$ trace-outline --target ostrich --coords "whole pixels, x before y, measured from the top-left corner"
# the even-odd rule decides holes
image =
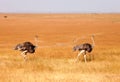
[[[28,41],[26,42],[21,43],[16,45],[14,49],[17,50],[21,51],[22,53],[21,54],[24,58],[25,61],[26,59],[27,52],[28,53],[35,53],[35,49],[36,49],[38,45],[37,44],[38,40],[38,36],[35,36],[36,45],[35,45]]]
[[[78,61],[81,54],[85,55],[84,56],[84,60],[86,63],[86,55],[87,51],[89,54],[93,49],[95,45],[94,39],[94,35],[93,34],[91,38],[93,43],[93,44],[88,43],[84,43],[79,45],[77,45],[73,47],[73,51],[77,51],[76,50],[80,51],[77,57],[76,62]]]

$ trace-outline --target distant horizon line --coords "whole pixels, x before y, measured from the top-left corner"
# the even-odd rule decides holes
[[[120,12],[0,12],[0,14],[120,14]]]

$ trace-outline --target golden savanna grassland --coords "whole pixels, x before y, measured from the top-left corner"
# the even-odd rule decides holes
[[[0,14],[0,82],[120,82],[120,27],[120,14]],[[92,55],[94,55],[94,60],[90,61],[89,60],[86,64],[83,60],[83,56],[80,57],[80,61],[77,63],[74,62],[77,56],[78,52],[73,52],[72,47],[73,49],[73,46],[87,42],[92,44],[91,35],[94,34],[95,36],[95,44],[96,44],[91,54]],[[32,54],[28,54],[27,59],[27,61],[24,61],[23,57],[21,56],[19,51],[15,51],[14,48],[16,44],[21,43],[27,41],[29,41],[35,44],[34,38],[36,34],[37,35],[39,36],[39,47],[36,49],[36,53]],[[89,55],[87,55],[87,58],[89,58]]]

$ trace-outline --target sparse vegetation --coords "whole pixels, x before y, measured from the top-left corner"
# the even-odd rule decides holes
[[[116,20],[120,19],[120,15],[118,14],[112,14],[108,15],[102,14],[95,15],[90,14],[80,15],[16,15],[8,14],[9,18],[5,20],[1,18],[5,15],[1,14],[0,15],[0,23],[1,21],[0,28],[0,36],[1,34],[0,41],[0,61],[1,59],[0,66],[0,82],[119,82],[120,80],[120,69],[119,71],[120,65],[120,58],[119,60],[120,54],[120,40],[119,35],[120,37],[119,28],[120,24],[117,22],[113,24],[113,23],[110,22]],[[84,63],[83,58],[81,55],[80,60],[78,63],[74,63],[77,53],[72,51],[73,44],[72,41],[77,37],[85,37],[80,39],[75,44],[80,44],[83,42],[87,42],[92,43],[90,37],[92,33],[96,34],[95,37],[96,45],[92,53],[89,54],[95,55],[94,56],[94,60]],[[41,40],[39,44],[41,46],[37,49],[35,54],[29,54],[27,57],[27,62],[23,61],[23,58],[19,55],[19,51],[14,51],[13,48],[16,44],[16,43],[23,42],[27,40],[34,42],[34,35],[36,35],[37,34]],[[62,44],[64,45],[56,45],[56,43]],[[104,18],[106,20],[100,20]]]

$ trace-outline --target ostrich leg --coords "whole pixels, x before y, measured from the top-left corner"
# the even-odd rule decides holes
[[[81,50],[77,57],[77,58],[75,62],[78,62],[80,57],[80,55],[87,53],[84,51],[86,50]]]
[[[23,51],[21,54],[24,58],[25,62],[26,60],[27,50]]]

